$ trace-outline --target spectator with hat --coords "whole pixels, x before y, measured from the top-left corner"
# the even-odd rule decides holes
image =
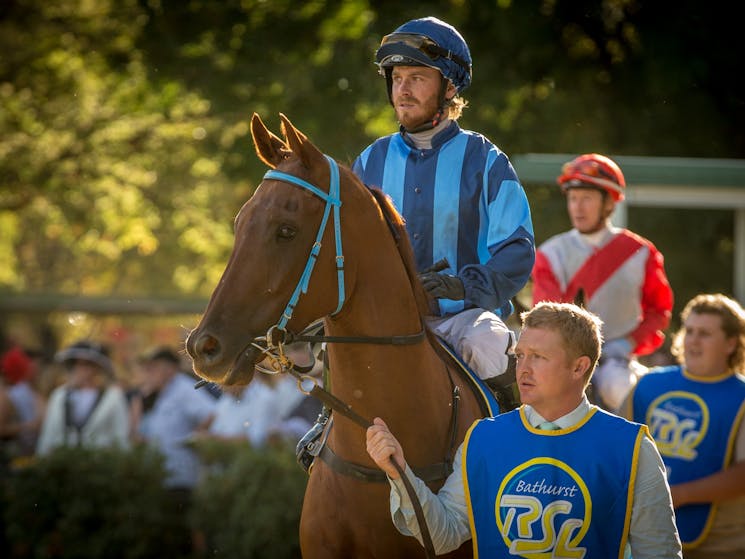
[[[51,392],[36,451],[40,455],[46,455],[59,446],[81,446],[94,447],[111,446],[128,447],[128,408],[125,395],[114,379],[114,369],[107,346],[84,339],[64,349],[55,356],[55,360],[62,364],[67,372],[66,382]]]

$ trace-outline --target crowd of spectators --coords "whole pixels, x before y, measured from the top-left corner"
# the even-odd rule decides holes
[[[51,452],[58,447],[83,446],[87,447],[148,445],[162,452],[168,469],[167,486],[181,488],[193,488],[200,476],[200,463],[195,440],[222,440],[257,448],[282,441],[292,447],[311,424],[321,406],[311,402],[290,377],[258,375],[253,383],[246,386],[220,387],[213,385],[195,390],[196,379],[184,354],[173,347],[159,346],[141,355],[127,372],[116,364],[107,345],[87,339],[68,345],[45,362],[42,352],[10,342],[0,352],[0,453],[4,465],[20,464]]]

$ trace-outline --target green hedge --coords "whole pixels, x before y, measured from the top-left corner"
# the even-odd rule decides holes
[[[293,452],[282,446],[258,450],[245,447],[228,452],[213,447],[202,450],[202,455],[213,457],[213,472],[205,478],[196,493],[193,511],[193,522],[206,532],[208,543],[208,556],[235,559],[288,559],[300,557],[298,526],[307,476],[297,463]]]
[[[160,530],[168,521],[165,515],[163,482],[164,470],[160,456],[143,448],[132,451],[111,450],[92,450],[63,448],[5,476],[2,483],[4,536],[10,557],[90,559],[111,558],[134,559],[168,555],[171,550],[166,546]]]
[[[233,559],[270,557],[276,559],[299,557],[298,530],[299,517],[307,476],[295,462],[293,454],[285,447],[256,451],[241,447],[208,467],[209,472],[195,493],[191,509],[185,517],[176,518],[163,483],[165,475],[161,456],[142,447],[131,451],[109,450],[61,449],[22,468],[3,474],[0,483],[2,527],[0,555],[5,558],[125,559],[185,557],[181,528],[189,521],[203,533],[207,542],[206,557],[224,557]]]

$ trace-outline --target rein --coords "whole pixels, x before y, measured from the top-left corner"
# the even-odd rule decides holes
[[[279,331],[283,338],[278,342],[274,338],[274,334],[276,330],[269,332],[265,338],[256,338],[268,340],[272,336],[272,346],[278,343],[289,344],[297,342],[322,343],[356,343],[399,346],[402,345],[414,345],[424,340],[426,336],[426,332],[424,328],[420,332],[413,334],[393,336],[334,336],[303,334],[294,334],[288,331]]]
[[[356,412],[347,404],[320,386],[315,379],[305,374],[297,373],[293,366],[286,371],[297,378],[299,388],[306,393],[318,399],[334,411],[343,415],[366,430],[374,424]],[[420,530],[427,557],[432,559],[436,555],[427,523],[420,503],[417,497],[416,492],[411,482],[406,476],[402,467],[390,457],[390,462],[395,467],[411,501]],[[303,390],[302,383],[309,379],[313,384],[313,388],[309,391]],[[451,421],[454,425],[456,421],[456,405],[454,405]],[[456,403],[459,398],[457,388],[454,392]]]

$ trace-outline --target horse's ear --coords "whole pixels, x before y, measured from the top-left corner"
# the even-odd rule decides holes
[[[265,163],[270,167],[274,168],[285,159],[289,157],[291,152],[286,144],[278,137],[268,130],[257,113],[254,113],[251,119],[251,131],[257,155]]]
[[[322,152],[301,132],[294,127],[290,121],[284,114],[280,113],[281,127],[282,133],[287,139],[287,143],[294,154],[300,157],[303,164],[309,170],[318,164],[319,160],[325,163],[325,158]]]

